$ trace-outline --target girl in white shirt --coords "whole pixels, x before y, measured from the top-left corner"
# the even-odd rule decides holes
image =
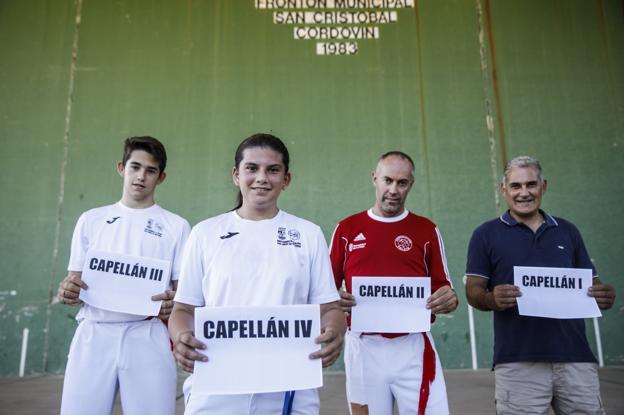
[[[327,245],[320,228],[315,224],[282,211],[277,206],[278,195],[290,184],[289,159],[288,150],[280,139],[269,134],[255,134],[243,141],[236,151],[232,173],[233,181],[240,191],[236,208],[229,212],[203,221],[193,228],[185,249],[180,280],[169,327],[171,337],[174,341],[174,352],[178,365],[185,370],[192,373],[195,360],[207,361],[206,345],[196,339],[193,332],[195,307],[238,306],[267,306],[301,304],[321,304],[321,334],[315,341],[323,346],[309,358],[322,358],[324,368],[334,363],[341,350],[345,326],[344,315],[339,305],[330,267]],[[317,390],[239,395],[193,395],[191,375],[185,383],[186,414],[288,414],[314,415],[320,413]]]

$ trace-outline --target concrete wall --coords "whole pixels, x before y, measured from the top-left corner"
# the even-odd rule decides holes
[[[462,301],[456,313],[437,319],[433,332],[446,368],[471,368],[470,334],[462,281],[467,242],[474,227],[503,210],[495,189],[506,159],[526,152],[542,160],[550,187],[543,208],[578,224],[602,278],[623,292],[622,273],[624,108],[624,6],[621,1],[557,0],[422,0],[405,9],[383,9],[397,12],[397,22],[379,25],[379,39],[357,40],[358,52],[355,56],[317,56],[315,40],[294,40],[292,24],[274,24],[272,10],[257,8],[254,0],[115,0],[4,0],[0,2],[0,192],[0,375],[17,373],[24,327],[30,330],[25,373],[62,372],[74,326],[74,309],[51,302],[59,282],[65,275],[72,229],[79,214],[86,209],[119,200],[122,182],[113,168],[121,156],[122,139],[130,135],[154,135],[166,143],[170,159],[167,181],[158,189],[157,202],[195,222],[231,208],[236,194],[230,176],[234,149],[241,139],[256,131],[270,131],[284,139],[292,153],[293,184],[279,201],[283,209],[321,224],[328,240],[338,219],[371,206],[374,194],[368,177],[378,155],[395,148],[410,153],[416,161],[417,181],[408,201],[409,209],[434,219],[443,233],[453,279]],[[623,304],[621,299],[600,321],[605,364],[624,364]],[[478,367],[490,366],[492,346],[491,314],[475,312]],[[591,321],[587,333],[595,345]]]

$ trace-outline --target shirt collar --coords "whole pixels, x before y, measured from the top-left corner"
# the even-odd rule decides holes
[[[372,219],[381,222],[391,223],[400,221],[407,217],[409,213],[409,212],[406,208],[400,215],[393,217],[385,217],[379,216],[374,213],[372,208],[370,208],[367,212],[368,216]]]
[[[508,210],[498,218],[504,223],[509,226],[515,226],[519,223],[512,217],[509,210]],[[559,225],[555,218],[545,212],[540,208],[539,211],[545,219],[546,226],[557,226]]]

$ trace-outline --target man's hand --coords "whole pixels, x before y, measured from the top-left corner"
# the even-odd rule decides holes
[[[196,349],[204,350],[206,348],[205,344],[196,339],[193,334],[193,331],[189,330],[178,333],[174,342],[174,356],[180,368],[189,373],[193,373],[195,361],[200,361],[207,362],[208,360],[207,356],[196,351]]]
[[[454,290],[449,286],[442,286],[431,295],[427,300],[426,308],[431,310],[432,314],[440,314],[449,313],[455,310],[459,303],[458,298]]]
[[[87,285],[81,280],[81,272],[70,271],[66,277],[60,282],[57,294],[58,301],[63,304],[72,305],[78,305],[83,302],[78,298],[80,293],[80,289],[88,289]]]
[[[493,302],[492,309],[497,311],[501,311],[517,306],[517,302],[516,298],[522,295],[518,287],[510,284],[502,284],[494,287],[492,291]]]
[[[173,299],[175,295],[175,291],[171,290],[168,290],[164,292],[153,296],[151,298],[152,301],[162,301],[158,316],[158,318],[164,321],[168,320],[170,315],[173,308],[173,303],[174,305]]]
[[[601,310],[606,310],[612,307],[615,301],[616,294],[615,290],[612,286],[607,284],[603,284],[596,276],[593,282],[593,286],[588,288],[588,296],[594,297],[598,305]]]
[[[351,313],[351,308],[356,305],[355,297],[351,294],[341,289],[339,292],[340,298],[340,306],[343,312],[349,314]]]

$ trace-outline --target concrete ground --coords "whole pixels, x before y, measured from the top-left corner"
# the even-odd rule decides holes
[[[41,376],[22,378],[0,378],[0,414],[23,415],[50,415],[59,413],[60,399],[62,387],[62,376]],[[464,415],[477,415],[494,414],[493,399],[494,381],[492,372],[488,370],[446,370],[445,374],[451,414]],[[624,368],[605,368],[600,370],[601,392],[606,412],[611,415],[624,414]],[[344,373],[327,373],[324,379],[324,387],[320,390],[321,402],[321,415],[348,415],[345,398],[344,381]],[[183,414],[183,403],[180,397],[177,407],[177,414]],[[118,402],[113,414],[121,415],[122,412]],[[184,379],[181,375],[179,384]]]

